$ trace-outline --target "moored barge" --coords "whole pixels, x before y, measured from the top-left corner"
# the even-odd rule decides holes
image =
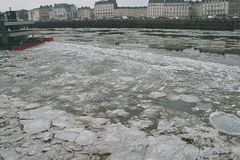
[[[16,12],[12,11],[8,11],[0,16],[0,49],[3,50],[21,51],[22,50],[36,46],[45,42],[53,41],[53,37],[36,37],[33,35],[37,34],[37,30],[32,29],[28,29],[35,23],[32,21],[17,21],[16,14]]]

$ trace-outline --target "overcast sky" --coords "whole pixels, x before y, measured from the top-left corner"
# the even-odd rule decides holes
[[[67,3],[74,4],[78,7],[83,6],[88,6],[93,7],[95,2],[95,0],[0,0],[0,11],[4,11],[9,10],[9,7],[12,7],[12,10],[26,9],[30,9],[39,7],[41,5],[45,5],[57,3]],[[148,0],[117,0],[118,5],[121,6],[142,6],[147,5]]]

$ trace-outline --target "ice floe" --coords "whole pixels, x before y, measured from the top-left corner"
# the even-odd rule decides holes
[[[231,114],[226,113],[222,112],[215,112],[211,114],[210,115],[209,119],[212,125],[221,132],[231,135],[240,135],[240,118],[237,117]]]
[[[149,127],[153,125],[154,124],[151,120],[145,119],[134,119],[136,120],[132,120],[128,121],[130,125],[131,125],[140,129],[144,129]]]
[[[12,157],[18,159],[105,159],[118,160],[127,159],[146,160],[165,159],[221,159],[220,155],[225,155],[224,159],[239,159],[238,142],[232,135],[219,134],[217,128],[229,131],[229,127],[234,128],[234,133],[238,126],[229,126],[221,128],[223,124],[236,120],[236,117],[228,116],[222,119],[217,116],[213,116],[212,120],[217,129],[209,128],[208,117],[212,110],[227,110],[233,114],[238,110],[239,100],[239,83],[240,77],[239,66],[231,66],[159,54],[144,51],[111,49],[102,47],[96,47],[88,44],[83,45],[53,42],[23,52],[10,58],[4,58],[5,64],[0,67],[0,93],[12,96],[0,95],[0,158]],[[172,108],[167,106],[169,101],[177,101]],[[27,60],[22,60],[25,55],[32,58]],[[64,31],[71,33],[72,29],[64,29]],[[231,147],[233,140],[235,147]],[[220,104],[224,104],[223,108]],[[10,96],[20,97],[15,98]]]
[[[113,117],[125,117],[129,115],[129,113],[122,109],[116,109],[118,110],[108,111],[107,114],[108,116]]]
[[[97,139],[97,134],[93,132],[86,130],[82,130],[84,131],[80,132],[76,140],[75,141],[77,144],[82,145],[89,145],[95,143],[96,143]]]
[[[139,160],[143,159],[145,154],[145,149],[148,143],[147,140],[146,134],[136,128],[127,128],[120,124],[115,124],[113,125],[106,126],[106,130],[103,134],[103,136],[99,141],[95,147],[92,149],[96,151],[96,152],[103,153],[111,153],[111,155],[107,158],[110,160],[117,160],[124,159]]]
[[[19,159],[20,156],[24,159],[73,159],[80,155],[85,158],[99,158],[102,156],[110,160],[130,159],[133,160],[157,159],[162,156],[165,159],[185,159],[194,157],[201,158],[205,156],[208,158],[218,158],[225,153],[224,157],[231,158],[238,158],[236,148],[232,147],[232,150],[226,147],[227,145],[231,148],[229,143],[227,143],[225,138],[220,136],[216,130],[207,128],[190,128],[194,120],[189,117],[184,118],[174,117],[168,121],[160,120],[158,127],[159,132],[152,132],[150,136],[145,132],[139,129],[145,129],[153,124],[151,120],[145,119],[139,119],[129,120],[130,128],[122,124],[112,124],[108,119],[102,118],[96,118],[88,116],[76,117],[70,115],[63,111],[55,110],[50,107],[42,107],[25,110],[26,103],[21,100],[3,96],[0,95],[0,108],[3,109],[11,106],[16,109],[16,113],[12,115],[8,123],[0,129],[0,135],[2,148],[0,148],[0,157],[7,159]],[[69,119],[78,123],[66,123]],[[12,111],[6,110],[8,116]],[[55,126],[51,124],[55,121]],[[20,125],[23,125],[22,130]],[[151,111],[149,113],[155,113]],[[7,121],[9,120],[3,117]],[[215,155],[214,153],[220,153]],[[204,148],[203,150],[199,148]]]
[[[42,133],[40,132],[47,131],[51,126],[51,121],[42,119],[43,120],[22,120],[19,122],[23,125],[23,129],[26,133],[31,134]]]
[[[155,98],[153,99],[165,97],[166,95],[166,94],[159,92],[151,92],[149,96],[151,98]]]
[[[200,102],[200,99],[198,97],[191,95],[181,95],[180,98],[181,100],[187,102],[191,103],[195,103]]]
[[[200,99],[198,97],[191,95],[177,95],[172,94],[168,95],[167,99],[168,97],[168,99],[173,101],[180,100],[190,103],[196,103],[200,102]]]

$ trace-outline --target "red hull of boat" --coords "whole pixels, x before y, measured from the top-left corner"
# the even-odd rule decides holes
[[[30,48],[32,48],[41,44],[45,42],[50,42],[54,41],[53,38],[54,37],[44,37],[40,39],[40,41],[33,42],[27,43],[29,44],[24,44],[20,46],[15,46],[10,48],[12,49],[9,50],[14,51],[20,51]]]
[[[43,41],[39,42],[38,42],[27,44],[26,44],[19,46],[13,47],[12,46],[11,51],[20,51],[30,48],[32,48],[45,42]]]
[[[52,42],[53,41],[53,37],[45,37],[42,39],[46,42]]]

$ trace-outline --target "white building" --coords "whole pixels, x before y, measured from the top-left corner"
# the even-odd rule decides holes
[[[202,2],[194,2],[192,3],[191,4],[191,17],[194,18],[203,18],[203,7]]]
[[[82,20],[85,19],[93,19],[94,18],[94,14],[93,9],[92,9],[89,7],[82,7],[78,9],[77,18]]]
[[[219,16],[224,17],[229,15],[229,0],[204,0],[202,1],[203,17],[217,17]]]
[[[229,0],[229,14],[232,18],[233,17],[235,16],[240,17],[240,0]]]
[[[170,19],[174,18],[178,18],[183,19],[190,18],[191,4],[182,0],[150,0],[148,5],[147,16],[150,17],[154,18],[159,17],[170,18]]]
[[[36,9],[29,10],[28,13],[28,20],[33,21],[39,21],[40,19],[40,15],[39,8],[34,8]]]
[[[147,17],[147,7],[119,7],[115,9],[114,10],[114,17],[122,18],[123,17],[132,17],[136,18]]]
[[[51,10],[49,14],[49,19],[52,20],[72,20],[76,18],[77,16],[77,10],[76,6],[72,4],[61,3],[59,4],[54,4],[54,6]]]
[[[61,8],[56,7],[52,8],[52,9],[49,14],[49,19],[52,20],[67,20],[68,19],[68,15],[66,9],[65,8]]]
[[[117,6],[116,0],[106,0],[104,1],[99,1],[95,3],[94,8],[94,15],[96,19],[111,18],[114,16],[114,10]]]
[[[49,19],[49,14],[52,8],[52,6],[51,5],[47,5],[45,6],[40,6],[39,11],[40,17],[40,21],[48,21]]]

